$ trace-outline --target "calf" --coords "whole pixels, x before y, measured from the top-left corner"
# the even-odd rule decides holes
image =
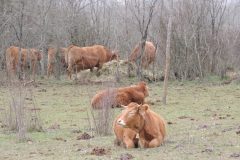
[[[148,90],[148,88],[145,82],[140,82],[136,85],[130,86],[129,87],[125,87],[114,89],[113,88],[110,92],[107,88],[107,90],[103,90],[97,93],[92,99],[91,104],[94,109],[105,107],[104,105],[106,105],[104,101],[108,98],[111,103],[106,104],[108,105],[111,105],[111,107],[119,107],[122,105],[127,105],[132,102],[135,102],[139,104],[143,104],[144,102],[145,97],[146,97],[149,95]]]
[[[127,106],[125,106],[125,108],[122,113],[118,118],[117,123],[122,127],[131,129],[138,133],[139,133],[139,143],[140,147],[145,148],[151,148],[160,146],[160,145],[163,141],[166,135],[165,124],[165,123],[164,119],[150,109],[149,105],[146,104],[140,105],[136,103],[131,103]]]

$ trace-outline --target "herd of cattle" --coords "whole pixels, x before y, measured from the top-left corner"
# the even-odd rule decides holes
[[[68,76],[71,80],[72,73],[73,71],[77,73],[83,70],[90,69],[90,71],[93,71],[94,67],[98,67],[97,72],[102,68],[103,64],[112,60],[118,60],[119,56],[117,52],[111,51],[106,47],[101,45],[96,45],[84,47],[80,47],[73,45],[68,46],[70,47],[64,48],[56,48],[50,47],[48,50],[48,62],[47,73],[48,77],[53,73],[53,69],[58,59],[67,69]],[[41,61],[42,57],[42,52],[36,49],[27,49],[11,46],[6,51],[6,63],[8,73],[16,75],[17,67],[20,66],[21,71],[25,71],[27,68],[31,68],[34,78],[38,61]],[[142,67],[146,68],[155,61],[156,53],[156,49],[152,42],[146,41],[145,49],[144,54],[142,57]],[[140,55],[140,45],[136,45],[129,57],[129,62],[136,62]]]
[[[92,98],[91,105],[93,109],[101,109],[104,107],[123,107],[124,109],[121,114],[118,115],[113,124],[113,129],[116,136],[115,144],[129,148],[133,148],[139,146],[143,148],[151,148],[160,146],[166,136],[165,123],[164,119],[150,109],[150,106],[145,102],[145,98],[149,95],[147,84],[144,82],[139,82],[138,84],[126,87],[112,89],[108,89],[100,91]],[[101,45],[97,45],[86,47],[80,47],[72,45],[67,48],[59,48],[61,49],[51,48],[48,49],[48,64],[47,73],[48,77],[53,73],[53,69],[58,55],[59,61],[67,67],[68,76],[71,80],[72,72],[74,71],[78,72],[89,68],[91,72],[96,66],[97,70],[101,69],[104,63],[119,58],[117,53],[109,50],[107,47]],[[42,53],[35,49],[21,49],[18,47],[12,46],[6,50],[6,56],[7,72],[15,75],[20,62],[20,69],[24,70],[30,66],[33,75],[35,75],[36,63],[42,59]],[[156,55],[156,49],[152,42],[146,41],[144,54],[142,58],[142,65],[145,69],[152,63],[154,62]],[[140,54],[140,45],[136,45],[129,57],[129,61],[136,62]]]

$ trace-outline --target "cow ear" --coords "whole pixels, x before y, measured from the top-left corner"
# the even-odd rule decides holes
[[[145,104],[141,105],[139,107],[139,113],[143,116],[144,116],[149,107],[149,105]]]
[[[149,105],[148,104],[144,104],[140,106],[141,108],[141,109],[145,110],[145,111],[149,109]]]

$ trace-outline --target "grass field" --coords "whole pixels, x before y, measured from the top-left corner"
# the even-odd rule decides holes
[[[165,160],[210,159],[214,160],[219,159],[240,159],[240,85],[235,84],[225,85],[221,85],[219,80],[199,82],[195,81],[187,82],[170,82],[167,103],[166,107],[162,105],[161,100],[163,84],[162,82],[148,84],[150,95],[147,99],[151,104],[152,109],[163,116],[168,123],[167,130],[167,137],[165,142],[162,146],[152,149],[139,149],[141,148],[127,150],[123,148],[114,146],[114,135],[104,136],[97,136],[91,128],[88,119],[88,113],[90,106],[91,97],[99,90],[110,84],[93,83],[87,84],[75,84],[71,81],[66,80],[58,81],[53,79],[49,80],[41,80],[37,81],[37,85],[31,87],[35,103],[40,110],[40,120],[44,131],[40,132],[29,132],[28,136],[31,140],[21,143],[17,141],[16,134],[8,131],[4,125],[5,117],[9,103],[9,89],[1,85],[0,92],[0,126],[0,160],[35,159],[49,160],[56,159],[58,160],[95,159],[124,159],[123,155],[130,154],[137,160],[159,160],[157,159]],[[98,147],[105,150],[105,154],[101,156],[91,154],[93,149]],[[85,132],[95,137],[88,140],[77,140],[78,136],[84,133]],[[133,79],[118,83],[117,86],[127,86],[137,82]],[[33,99],[26,98],[26,107],[31,107]],[[115,115],[120,113],[120,109],[115,109]]]

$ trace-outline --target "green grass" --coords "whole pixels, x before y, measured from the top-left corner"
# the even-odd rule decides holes
[[[194,159],[238,159],[230,157],[234,153],[240,154],[240,135],[235,133],[240,130],[240,85],[233,84],[227,85],[220,85],[219,79],[215,77],[202,81],[170,82],[168,92],[167,105],[163,107],[161,100],[163,84],[161,82],[149,84],[150,96],[146,99],[152,103],[151,109],[160,114],[170,123],[167,128],[168,135],[164,144],[158,148],[148,149],[133,149],[129,150],[119,147],[115,147],[113,143],[114,135],[102,137],[94,135],[94,138],[87,140],[76,140],[81,133],[73,133],[73,130],[79,130],[92,134],[88,121],[87,113],[90,106],[91,97],[100,89],[104,89],[107,84],[103,85],[99,84],[79,85],[67,80],[57,81],[53,79],[48,80],[39,80],[36,87],[32,88],[37,107],[41,108],[40,113],[40,118],[45,132],[31,132],[27,134],[33,142],[18,143],[15,133],[7,132],[5,127],[0,128],[0,159],[12,160],[15,159],[44,159],[48,160],[57,159],[119,159],[121,154],[128,153],[140,160],[151,159],[167,159],[171,160]],[[4,123],[4,116],[9,103],[9,90],[5,87],[0,87],[0,107],[1,111],[0,124]],[[107,150],[107,154],[102,156],[96,156],[90,154],[94,147],[102,147]],[[135,83],[133,78],[120,83],[118,86],[126,86]],[[60,129],[48,129],[54,124],[60,124]],[[115,109],[116,114],[120,113],[120,109]],[[31,103],[26,100],[28,108]],[[43,89],[47,89],[45,93]]]

